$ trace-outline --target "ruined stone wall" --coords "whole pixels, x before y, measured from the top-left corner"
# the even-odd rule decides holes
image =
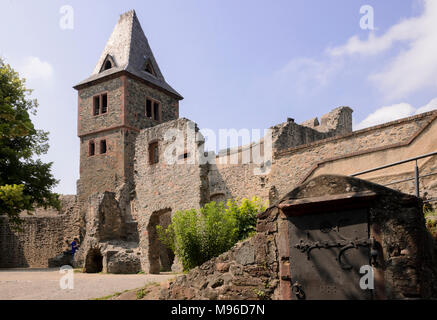
[[[296,186],[310,177],[321,174],[352,174],[358,171],[369,169],[392,162],[403,160],[407,158],[435,151],[435,139],[431,138],[437,128],[434,120],[437,115],[437,111],[427,113],[358,131],[338,137],[331,138],[277,152],[274,158],[272,169],[269,178],[270,190],[275,189],[278,197],[282,197],[290,186]],[[414,148],[414,152],[399,152],[410,146],[421,146]],[[329,167],[340,162],[347,158],[347,164],[334,167]],[[425,142],[415,142],[422,136],[426,136]],[[392,158],[388,157],[386,150],[393,150]],[[403,168],[394,168],[398,172]],[[366,175],[360,178],[367,179]],[[409,190],[401,190],[407,192]]]
[[[279,241],[278,224],[278,215],[264,215],[259,218],[256,235],[248,240],[236,244],[232,249],[216,258],[212,259],[170,283],[169,287],[161,291],[160,299],[169,300],[263,300],[271,299],[276,300],[281,298],[279,282],[279,256],[278,245]]]
[[[193,269],[187,274],[179,277],[166,288],[161,291],[160,299],[212,299],[217,300],[240,299],[244,300],[259,299],[296,299],[291,290],[292,281],[299,281],[290,266],[294,257],[293,250],[299,251],[292,243],[299,243],[299,235],[290,233],[291,217],[297,215],[297,209],[302,214],[312,215],[312,219],[317,219],[317,213],[335,213],[342,210],[350,210],[351,203],[357,207],[369,208],[369,239],[375,239],[377,255],[372,263],[375,278],[375,290],[373,290],[373,299],[406,299],[417,298],[428,299],[437,296],[437,287],[435,283],[437,254],[435,243],[426,230],[420,199],[400,193],[366,181],[342,176],[320,176],[291,191],[275,205],[259,216],[257,226],[257,234],[253,237],[237,244],[229,251]],[[339,279],[325,279],[334,286],[342,286],[340,273]],[[326,262],[343,272],[337,259]],[[359,197],[364,195],[373,197],[359,203]],[[311,278],[311,273],[302,273],[298,276]],[[355,197],[355,202],[347,201]],[[345,278],[349,277],[345,271]],[[328,292],[326,298],[330,297]]]
[[[182,161],[182,164],[168,164],[165,159],[164,152],[174,141],[164,141],[164,134],[171,129],[176,129],[186,134],[188,125],[195,127],[195,123],[183,118],[140,131],[136,141],[135,164],[135,186],[136,194],[134,202],[134,214],[137,218],[140,241],[140,246],[142,250],[142,267],[145,272],[150,271],[150,262],[148,258],[153,248],[149,248],[149,241],[153,243],[155,235],[148,232],[151,228],[150,223],[155,223],[156,219],[150,219],[154,216],[159,216],[170,211],[173,215],[176,211],[202,207],[208,200],[207,165],[191,164]],[[158,142],[159,162],[155,164],[149,163],[149,145],[153,142]],[[181,154],[175,154],[176,157],[183,156],[184,150],[180,150]],[[191,153],[188,157],[194,157]]]
[[[276,191],[271,189],[272,184],[272,178],[269,171],[265,165],[264,169],[258,164],[253,163],[253,157],[250,156],[252,145],[220,151],[217,157],[215,163],[210,166],[209,170],[210,193],[212,200],[219,201],[230,198],[249,198],[257,196],[265,200],[269,200],[273,201],[277,196]],[[352,110],[348,107],[340,107],[323,116],[321,126],[317,119],[305,122],[301,125],[294,122],[294,119],[289,119],[285,122],[271,127],[272,133],[272,154],[288,149],[305,145],[335,136],[352,132]],[[264,142],[263,139],[260,143],[261,155],[264,155]],[[247,151],[251,161],[248,163],[243,160]],[[234,157],[239,160],[237,164],[230,159]],[[256,148],[254,152],[259,152]]]
[[[15,268],[19,267],[44,268],[50,266],[50,260],[54,258],[68,248],[66,241],[71,242],[79,233],[79,229],[78,216],[76,207],[75,196],[61,196],[62,210],[59,212],[52,209],[38,209],[33,216],[29,216],[25,213],[21,214],[24,221],[22,225],[23,232],[13,231],[9,226],[7,217],[3,216],[0,217],[0,268]]]
[[[222,201],[228,199],[252,198],[253,196],[257,196],[267,201],[269,197],[269,190],[267,186],[268,182],[268,176],[262,175],[256,175],[254,172],[258,166],[253,164],[242,164],[238,165],[226,164],[218,164],[216,165],[211,165],[209,171],[210,193],[211,201]]]
[[[107,192],[95,194],[89,198],[85,219],[86,227],[85,237],[81,243],[80,248],[75,255],[73,264],[77,267],[84,268],[85,272],[94,273],[98,272],[121,273],[138,273],[141,269],[140,260],[139,256],[141,253],[138,248],[138,238],[136,226],[133,229],[131,223],[125,223],[123,213],[115,197],[115,193]]]
[[[321,124],[317,118],[310,119],[304,122],[300,125],[312,128],[319,132],[328,133],[330,132],[336,135],[346,134],[352,132],[352,116],[353,110],[348,107],[339,107],[321,117]]]

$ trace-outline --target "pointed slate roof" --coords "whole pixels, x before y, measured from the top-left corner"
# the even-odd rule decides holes
[[[126,71],[130,73],[183,99],[183,97],[166,82],[155,59],[146,37],[134,10],[131,10],[121,15],[103,51],[91,76],[86,79],[75,86],[77,87],[104,77],[122,71]],[[108,59],[115,64],[111,69],[102,71],[102,67]],[[145,71],[145,67],[148,62],[151,65],[155,74],[153,75]]]

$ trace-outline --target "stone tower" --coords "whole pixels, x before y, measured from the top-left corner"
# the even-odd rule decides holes
[[[80,207],[83,213],[90,196],[98,192],[114,192],[127,221],[131,220],[129,203],[133,192],[133,164],[135,149],[135,140],[139,131],[179,117],[179,102],[182,98],[165,80],[155,59],[135,12],[133,10],[121,15],[90,77],[73,87],[78,91],[78,135],[80,139],[80,178],[77,184],[77,193]]]

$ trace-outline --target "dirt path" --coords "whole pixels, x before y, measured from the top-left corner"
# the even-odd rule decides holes
[[[15,300],[19,299],[30,300],[82,300],[105,297],[116,293],[143,287],[152,283],[164,283],[177,276],[173,274],[149,275],[144,274],[128,275],[100,274],[94,274],[74,273],[74,289],[61,289],[60,284],[61,278],[66,275],[59,272],[59,269],[0,269],[0,300]]]

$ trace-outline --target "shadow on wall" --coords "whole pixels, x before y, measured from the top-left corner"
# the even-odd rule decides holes
[[[209,197],[208,202],[214,201],[216,202],[225,201],[234,197],[232,195],[227,185],[227,184],[222,175],[215,164],[211,164],[209,167],[208,177]]]
[[[95,248],[94,249],[90,249],[86,257],[85,264],[85,272],[88,273],[97,273],[102,272],[103,268],[103,257],[99,249]]]
[[[156,227],[159,225],[166,229],[170,225],[171,221],[171,208],[160,210],[153,213],[151,217],[147,228],[148,234],[148,239],[149,245],[148,254],[150,266],[149,272],[152,274],[158,274],[162,271],[170,271],[174,261],[174,255],[172,251],[160,241],[157,232]]]
[[[5,217],[0,217],[0,268],[16,268],[18,267],[25,268],[29,267],[29,265],[25,255],[23,246],[24,240],[20,241],[20,237],[18,236],[16,232],[12,231],[9,225],[8,218],[4,216]]]

